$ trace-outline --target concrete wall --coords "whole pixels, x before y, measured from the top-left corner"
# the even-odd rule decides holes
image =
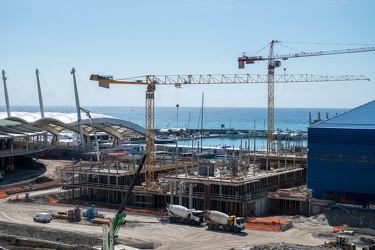
[[[334,204],[334,201],[326,200],[316,199],[312,198],[311,200],[310,198],[311,209],[311,213],[314,215],[320,214],[325,208],[329,206]]]
[[[253,211],[255,216],[264,216],[268,215],[269,211],[269,204],[268,199],[267,197],[263,197],[255,200],[254,209]]]

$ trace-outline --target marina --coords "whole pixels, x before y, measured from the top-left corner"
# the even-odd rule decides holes
[[[197,145],[198,141],[201,146],[225,146],[239,148],[242,138],[242,144],[244,148],[246,142],[252,149],[254,146],[254,134],[256,138],[255,142],[257,150],[266,150],[266,139],[265,121],[267,114],[267,108],[218,108],[208,107],[204,108],[204,123],[203,130],[208,132],[208,136],[198,140],[200,127],[199,120],[200,107],[179,107],[179,125],[183,126],[177,129],[175,108],[167,107],[156,107],[155,130],[155,134],[165,134],[170,132],[173,138],[167,141],[163,140],[162,143],[175,145],[176,140],[173,131],[185,130],[190,132],[189,136],[194,136],[194,141],[188,138],[179,138],[179,145]],[[346,111],[345,109],[303,109],[275,108],[275,128],[279,128],[276,140],[280,141],[279,145],[285,147],[289,145],[307,145],[306,132],[309,125],[309,112],[316,116],[317,112],[324,114],[333,114],[342,113]],[[93,112],[98,113],[139,124],[144,124],[144,107],[88,107]],[[11,112],[16,112],[39,113],[39,107],[25,106],[13,106]],[[43,109],[47,112],[53,112],[72,113],[76,109],[73,107],[59,107],[47,106]],[[224,133],[233,129],[247,135],[241,138],[225,137]],[[139,134],[128,138],[128,143],[145,143],[145,138]],[[74,132],[70,131],[67,135],[69,134],[71,139],[66,141],[71,145],[72,140],[77,140],[77,134],[71,136]],[[293,133],[298,133],[303,135],[302,139],[294,137]],[[289,139],[284,140],[285,135],[289,135]],[[190,127],[188,122],[189,112],[190,114]],[[217,117],[222,117],[220,122],[217,121]],[[155,144],[159,144],[161,141],[156,140]],[[89,139],[93,142],[93,136]],[[174,127],[172,121],[175,121]]]
[[[267,108],[257,108],[251,107],[247,108],[219,107],[204,107],[204,118],[203,129],[229,130],[232,129],[242,131],[263,131],[267,130]],[[275,107],[275,130],[300,131],[306,131],[309,126],[309,113],[313,114],[311,119],[316,120],[319,111],[322,119],[326,119],[326,113],[330,117],[343,113],[349,109],[337,108],[281,108]],[[197,131],[201,129],[201,125],[199,121],[200,107],[186,107],[180,106],[178,109],[178,127],[177,122],[176,107],[161,107],[155,106],[155,119],[154,130],[166,129],[167,130],[176,128]],[[141,107],[125,106],[121,107],[91,106],[86,107],[93,113],[105,115],[144,126],[145,124],[145,108]],[[76,112],[76,107],[72,106],[44,106],[44,112],[54,112],[67,114]],[[37,106],[12,106],[11,112],[40,113],[40,108]],[[0,106],[1,110],[6,110],[6,107]]]
[[[266,146],[267,140],[266,135],[266,131],[251,131],[247,134],[240,132],[244,135],[240,137],[227,136],[225,130],[211,130],[207,129],[205,134],[201,137],[199,133],[195,134],[184,133],[182,137],[171,132],[173,134],[165,134],[161,136],[156,135],[154,141],[158,148],[162,147],[163,145],[169,147],[189,147],[193,146],[195,148],[201,147],[210,148],[234,148],[237,150],[240,148],[262,151],[266,151]],[[280,150],[307,147],[307,133],[299,131],[286,131],[275,134],[275,147]],[[145,137],[135,135],[127,138],[118,146],[113,145],[111,136],[102,132],[98,137],[99,148],[102,149],[125,147],[131,145],[141,145],[145,146],[146,141]],[[73,146],[78,146],[79,134],[71,132],[65,132],[60,135],[59,141],[60,145]],[[91,145],[92,149],[95,145],[93,135],[90,135]],[[52,139],[52,135],[48,135],[49,141]],[[158,129],[154,132],[158,135]]]

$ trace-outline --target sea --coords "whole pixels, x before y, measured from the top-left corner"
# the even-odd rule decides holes
[[[154,128],[158,129],[167,128],[181,128],[194,130],[205,129],[217,129],[254,130],[267,130],[267,108],[223,107],[155,107],[154,113],[155,115],[154,124]],[[350,109],[330,108],[274,108],[274,129],[284,131],[301,131],[306,132],[309,126],[309,113],[313,121],[318,118],[318,112],[323,120],[348,111]],[[93,107],[83,107],[93,113],[101,114],[132,122],[144,127],[145,125],[145,107],[91,106]],[[240,138],[221,138],[212,138],[201,141],[201,146],[229,146],[238,147],[245,144]],[[43,111],[48,112],[76,113],[76,108],[72,106],[45,106]],[[10,111],[36,112],[40,112],[39,106],[12,106]],[[261,149],[265,147],[265,140],[259,139],[257,148]],[[3,112],[7,111],[5,107],[0,107]],[[178,142],[188,144],[192,142]],[[83,119],[85,114],[81,114]],[[304,147],[307,142],[303,142]],[[249,144],[254,144],[249,141]]]

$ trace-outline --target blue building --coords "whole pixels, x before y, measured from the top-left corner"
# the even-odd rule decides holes
[[[314,124],[308,128],[308,155],[307,178],[307,187],[313,189],[313,198],[334,200],[339,203],[361,205],[365,207],[375,208],[375,105],[375,101],[368,103],[327,120]]]

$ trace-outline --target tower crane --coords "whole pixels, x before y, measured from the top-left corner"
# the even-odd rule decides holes
[[[316,56],[352,53],[366,52],[375,51],[375,47],[353,48],[355,49],[337,50],[326,51],[312,52],[304,53],[304,52],[292,54],[281,55],[274,56],[274,45],[282,42],[276,40],[272,40],[269,45],[270,45],[270,49],[268,57],[257,56],[249,57],[244,55],[238,58],[238,67],[241,69],[245,67],[245,63],[248,64],[253,64],[257,61],[268,61],[268,74],[267,78],[268,88],[268,122],[267,126],[268,130],[267,143],[267,152],[271,151],[270,150],[272,140],[273,142],[274,122],[274,89],[275,77],[274,72],[276,68],[281,66],[281,61],[276,59],[287,60],[290,58],[295,58]]]
[[[145,165],[146,171],[146,181],[147,187],[152,188],[154,187],[154,113],[154,94],[156,85],[174,85],[179,88],[183,85],[196,84],[240,84],[263,83],[270,82],[266,75],[240,74],[194,75],[149,75],[123,79],[114,79],[112,75],[102,75],[94,74],[90,76],[90,80],[99,82],[99,87],[109,88],[109,84],[124,84],[147,85],[146,94],[146,151],[148,155]],[[353,76],[355,75],[335,76],[322,76],[302,74],[294,75],[286,75],[274,76],[272,73],[272,82],[316,82],[339,81],[370,80],[363,75]]]

